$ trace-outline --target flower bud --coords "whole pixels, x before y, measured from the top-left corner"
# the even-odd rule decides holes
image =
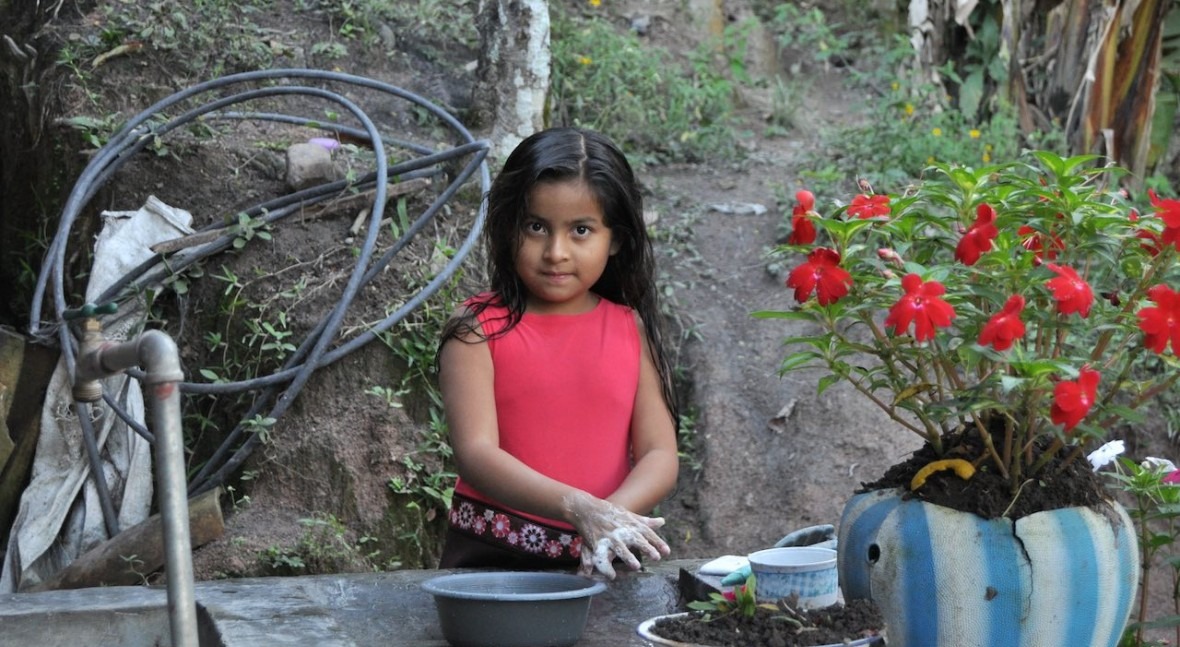
[[[899,267],[903,266],[904,262],[900,255],[895,250],[888,248],[879,248],[876,253],[880,259],[886,262],[891,263]]]

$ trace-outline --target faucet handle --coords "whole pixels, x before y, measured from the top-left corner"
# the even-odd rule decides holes
[[[118,305],[114,302],[108,302],[103,304],[98,304],[88,303],[77,309],[67,309],[63,314],[64,320],[90,319],[102,315],[114,314],[118,309]]]

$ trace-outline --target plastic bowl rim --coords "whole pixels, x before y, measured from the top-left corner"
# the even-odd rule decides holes
[[[519,602],[574,599],[596,595],[606,590],[605,583],[577,575],[558,573],[494,572],[460,573],[438,576],[422,582],[420,586],[430,594],[440,597],[455,599]],[[486,579],[494,573],[499,578],[505,578],[523,580],[544,578],[549,580],[562,579],[572,582],[577,581],[582,587],[563,591],[506,593],[502,591],[458,591],[442,587],[446,582]]]

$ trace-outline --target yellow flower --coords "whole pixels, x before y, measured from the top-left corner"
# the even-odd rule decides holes
[[[981,135],[981,131],[977,129],[971,129],[969,132],[969,137],[973,139],[978,139]]]
[[[989,153],[988,152],[984,152],[982,156],[982,162],[987,163],[991,161],[991,157]]]
[[[913,105],[907,102],[904,107],[904,111],[908,116],[914,114],[915,109]]]
[[[589,0],[590,5],[593,7],[599,7],[601,4],[601,0]]]
[[[942,131],[940,127],[936,127],[931,130],[931,134],[936,137],[938,137],[942,135]]]
[[[586,66],[592,64],[592,59],[586,56],[582,56],[577,60],[581,65]]]
[[[984,146],[985,151],[989,151],[993,150],[993,146],[989,143]]]
[[[896,81],[891,84],[891,88],[894,92],[895,91],[899,90],[900,86],[900,84]]]
[[[927,165],[931,165],[935,163],[936,159],[932,156],[929,156],[926,161]]]

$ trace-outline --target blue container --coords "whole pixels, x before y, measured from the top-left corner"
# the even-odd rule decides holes
[[[1067,646],[1115,647],[1128,619],[1138,586],[1139,553],[1134,527],[1125,510],[1116,501],[1089,508],[1070,508],[1041,512],[1018,519],[987,519],[914,499],[903,500],[901,490],[883,490],[856,495],[845,505],[838,534],[838,572],[845,599],[872,598],[884,615],[890,643],[914,647],[1028,647]]]

